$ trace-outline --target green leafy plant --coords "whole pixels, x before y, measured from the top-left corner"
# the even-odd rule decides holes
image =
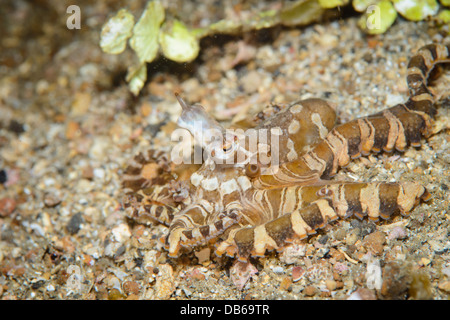
[[[126,79],[132,92],[137,95],[145,84],[147,73],[146,63],[151,62],[160,54],[171,60],[181,63],[190,62],[198,56],[200,47],[199,43],[202,37],[217,34],[239,34],[247,31],[273,27],[279,24],[288,26],[305,25],[317,20],[321,17],[324,10],[316,0],[300,0],[286,7],[279,11],[271,10],[256,13],[249,19],[242,21],[221,20],[204,28],[191,29],[179,20],[166,20],[164,8],[159,0],[153,0],[148,2],[144,11],[135,25],[134,16],[126,9],[122,9],[105,23],[102,29],[100,44],[103,51],[110,54],[121,54],[126,48],[127,41],[138,57],[139,63],[129,66]]]
[[[101,31],[100,46],[104,52],[111,54],[121,54],[126,48],[128,42],[132,50],[136,53],[138,62],[129,66],[126,79],[132,92],[137,95],[145,84],[147,73],[147,63],[154,61],[160,53],[167,58],[176,62],[183,63],[192,61],[198,56],[200,48],[199,43],[201,38],[216,34],[238,34],[253,30],[268,28],[278,25],[291,26],[307,25],[319,20],[327,9],[331,9],[349,4],[351,0],[298,0],[278,10],[271,10],[255,13],[249,18],[241,21],[221,20],[203,28],[193,29],[176,19],[167,19],[165,10],[159,0],[150,0],[140,18],[136,23],[135,18],[127,9],[121,9],[105,23]],[[398,14],[409,20],[418,21],[438,14],[439,6],[437,0],[353,0],[352,5],[355,10],[362,13],[358,25],[365,32],[369,34],[380,34],[386,32],[397,18]],[[438,17],[446,24],[449,20],[449,10],[442,10]],[[443,6],[450,6],[450,0],[439,0]]]

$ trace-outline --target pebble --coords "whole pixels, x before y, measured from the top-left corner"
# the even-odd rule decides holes
[[[447,244],[447,246],[443,243],[441,241],[433,240],[427,240],[428,243],[431,247],[433,251],[437,254],[441,254],[445,252],[450,246],[450,245]]]
[[[310,297],[315,295],[317,292],[317,288],[315,286],[311,285],[308,286],[304,288],[306,289],[303,290],[303,294],[306,296]]]
[[[56,181],[54,178],[45,178],[44,181],[43,180],[45,186],[48,187],[54,186]]]
[[[71,140],[81,135],[81,131],[78,122],[73,121],[69,121],[66,128],[65,133],[65,137],[69,140]]]
[[[287,277],[283,278],[283,279],[280,284],[280,289],[283,290],[289,290],[289,288],[290,288],[292,284],[292,280],[288,277]]]
[[[364,238],[363,244],[366,248],[366,249],[371,251],[375,255],[380,255],[383,253],[385,240],[385,234],[379,230],[368,235]]]
[[[155,299],[167,300],[172,294],[176,290],[175,280],[173,275],[173,271],[172,267],[168,264],[162,264],[158,267],[159,271],[156,277],[156,282],[154,286],[155,292]]]
[[[325,282],[326,286],[329,291],[333,291],[335,290],[337,286],[337,282],[334,280],[329,279],[331,280],[326,280]]]
[[[66,226],[67,231],[72,235],[76,234],[81,228],[81,225],[83,221],[82,214],[79,212],[78,212],[71,217],[67,225]]]
[[[125,299],[125,296],[121,293],[119,289],[115,288],[114,288],[110,290],[108,294],[108,300],[121,300]]]
[[[422,257],[419,263],[419,264],[423,266],[428,266],[431,262],[431,260],[427,258]]]
[[[257,61],[259,65],[269,72],[275,72],[278,67],[282,64],[280,57],[276,54],[271,46],[265,46],[259,49],[256,56],[256,61]]]
[[[80,179],[77,184],[76,188],[78,192],[84,193],[88,193],[92,191],[94,187],[94,184],[90,181],[86,179]]]
[[[11,257],[15,259],[16,258],[20,257],[22,253],[22,251],[20,247],[16,247],[11,250]]]
[[[366,273],[365,275],[366,283],[367,288],[372,289],[380,289],[382,284],[383,279],[382,278],[382,270],[380,265],[380,261],[376,258],[370,257],[367,262]]]
[[[444,268],[441,270],[442,274],[443,274],[449,278],[450,280],[450,267],[445,267],[447,268]],[[1,262],[1,258],[0,260]]]
[[[299,266],[294,266],[292,270],[292,278],[293,282],[296,282],[301,279],[305,272],[304,268],[303,268]]]
[[[347,299],[348,300],[378,300],[374,291],[366,288],[358,288],[357,290],[350,295]]]
[[[343,274],[347,272],[349,268],[348,267],[346,264],[339,262],[337,262],[334,266],[334,270],[339,274]]]
[[[123,288],[124,292],[128,295],[130,294],[134,294],[138,295],[140,292],[140,285],[135,281],[125,281],[123,284]]]
[[[96,160],[102,161],[106,161],[108,153],[109,148],[110,150],[111,143],[111,139],[105,136],[99,136],[94,139],[94,140],[92,145],[89,151],[89,156],[92,158]]]
[[[258,89],[262,84],[262,78],[260,72],[256,71],[250,71],[244,76],[240,79],[240,81],[243,87],[245,93],[250,94],[256,92]]]
[[[17,134],[19,134],[25,132],[24,125],[19,122],[15,120],[11,120],[10,124],[9,122],[8,130]]]
[[[5,170],[3,169],[1,170],[0,171],[0,184],[4,184],[7,180],[7,175]]]
[[[198,268],[194,268],[192,271],[187,274],[189,278],[196,280],[200,280],[201,281],[205,280],[206,276],[205,275],[202,271],[202,270]]]
[[[323,244],[321,245],[325,245],[329,238],[329,236],[328,235],[324,235],[322,236],[318,239],[318,243]]]
[[[123,271],[118,268],[109,268],[108,271],[114,273],[115,276],[121,281],[125,280],[123,279],[127,277],[128,277],[128,273],[127,273]]]
[[[389,232],[388,239],[391,240],[404,239],[408,236],[407,235],[406,229],[400,226],[396,226]]]
[[[91,102],[91,96],[89,93],[77,92],[76,91],[75,96],[72,105],[71,112],[73,116],[77,116],[85,114],[89,109]]]
[[[59,193],[55,192],[47,192],[44,196],[44,202],[45,206],[51,208],[56,206],[61,203],[61,196]]]
[[[162,97],[166,97],[168,88],[163,84],[155,82],[157,81],[153,81],[148,84],[148,88],[151,95]]]
[[[294,264],[300,261],[305,257],[306,253],[306,245],[302,244],[294,243],[293,244],[284,249],[283,252],[280,257],[280,261],[287,264]]]
[[[188,290],[190,289],[184,288],[183,287],[183,291],[187,298],[188,298],[192,295],[192,291]]]
[[[15,184],[19,181],[20,177],[20,175],[19,170],[15,169],[10,169],[6,170],[6,176],[7,180],[4,182],[4,186],[7,187],[11,186]]]
[[[29,226],[31,230],[32,230],[38,235],[43,237],[44,235],[45,237],[45,232],[41,226],[39,224],[35,223],[31,223]]]
[[[186,96],[189,101],[196,102],[201,100],[204,93],[204,91],[199,82],[197,78],[190,78],[182,83],[181,86],[182,90],[186,95]]]
[[[118,226],[112,229],[112,231],[111,231],[114,237],[117,242],[122,243],[128,239],[130,238],[131,234],[130,230],[127,224],[123,223]]]
[[[359,237],[358,232],[354,230],[356,230],[357,229],[353,229],[347,236],[345,241],[347,245],[353,245],[358,241]],[[358,228],[357,230],[359,230]]]
[[[439,283],[438,288],[448,293],[450,293],[450,281],[444,281]]]
[[[350,226],[355,229],[361,229],[362,225],[362,222],[360,220],[356,219],[352,219],[350,222]]]
[[[51,292],[55,291],[55,287],[53,285],[49,284],[46,288],[47,292]]]
[[[339,228],[339,229],[335,231],[333,235],[335,240],[336,240],[340,241],[345,239],[346,234],[346,230],[345,232],[344,228]]]
[[[258,271],[255,266],[249,262],[245,263],[244,262],[236,261],[230,269],[230,277],[234,285],[240,290],[242,290],[249,279],[254,275],[258,273]]]
[[[272,270],[274,273],[279,274],[283,274],[285,270],[284,268],[280,266],[275,266],[277,267],[273,267]]]
[[[13,212],[16,207],[16,201],[12,198],[2,198],[0,201],[0,216],[4,217],[8,216]]]
[[[97,168],[93,169],[93,176],[98,179],[103,180],[105,178],[105,174],[106,174],[104,169],[100,168]]]
[[[31,280],[31,289],[37,290],[41,288],[45,283],[45,280],[39,279],[35,279]]]
[[[328,34],[321,34],[318,38],[317,40],[319,41],[320,45],[327,48],[331,48],[336,47],[339,42],[339,40],[337,36]]]

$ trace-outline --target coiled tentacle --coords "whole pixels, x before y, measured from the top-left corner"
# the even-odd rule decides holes
[[[313,181],[318,178],[327,179],[335,175],[339,167],[346,166],[351,159],[374,152],[384,151],[389,152],[395,148],[400,151],[404,150],[408,144],[414,146],[420,146],[421,137],[428,137],[430,133],[432,120],[436,113],[433,96],[427,86],[427,79],[430,72],[437,63],[449,62],[450,56],[450,45],[430,44],[420,49],[417,54],[412,57],[408,65],[408,74],[407,81],[410,93],[410,97],[406,103],[397,105],[379,113],[351,121],[336,127],[326,136],[324,140],[297,160],[281,165],[279,169],[275,174],[262,176],[255,180],[255,186],[262,188],[299,183],[303,184]]]
[[[272,220],[260,225],[236,229],[230,232],[227,239],[217,246],[216,254],[220,256],[224,254],[231,256],[237,255],[241,261],[245,261],[248,256],[260,257],[264,256],[266,250],[281,249],[295,239],[303,239],[312,234],[318,229],[322,228],[329,222],[341,218],[346,218],[354,215],[361,219],[366,216],[375,221],[380,218],[388,219],[395,214],[407,215],[420,200],[427,200],[431,197],[424,187],[416,183],[407,182],[403,183],[361,183],[341,182],[333,184],[320,186],[289,187],[291,193],[297,195],[297,203],[301,203],[289,213],[283,214]]]

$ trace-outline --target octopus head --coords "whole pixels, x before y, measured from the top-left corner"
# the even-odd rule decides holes
[[[260,174],[259,165],[254,163],[250,163],[252,159],[255,159],[255,154],[245,148],[245,134],[240,134],[235,131],[227,130],[208,114],[202,106],[198,104],[189,105],[177,94],[175,94],[178,101],[182,108],[182,112],[177,122],[178,126],[188,130],[192,135],[196,143],[202,147],[207,156],[203,165],[204,169],[208,168],[211,171],[218,173],[218,171],[226,172],[237,175],[244,174],[253,179]]]

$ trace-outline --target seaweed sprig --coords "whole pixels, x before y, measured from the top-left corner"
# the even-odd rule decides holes
[[[273,9],[254,13],[248,18],[237,20],[224,19],[202,28],[191,28],[179,20],[166,17],[165,9],[159,0],[150,0],[147,4],[145,9],[136,23],[133,14],[126,9],[121,9],[104,24],[101,32],[100,45],[103,51],[110,54],[120,54],[125,50],[128,42],[132,50],[136,53],[138,62],[129,66],[126,79],[133,94],[137,95],[144,86],[147,75],[147,68],[146,64],[155,60],[160,53],[166,58],[179,63],[191,62],[198,56],[200,48],[200,40],[204,37],[219,34],[229,34],[236,35],[250,31],[273,27],[277,25],[290,26],[298,26],[307,25],[320,20],[326,10],[349,5],[351,0],[298,0],[277,10]],[[438,14],[439,6],[437,0],[352,0],[351,4],[356,11],[362,13],[358,24],[363,31],[369,34],[380,34],[386,32],[397,18],[398,14],[409,20],[419,21]],[[448,24],[450,14],[448,10],[442,10],[437,17]],[[440,0],[442,6],[450,6],[450,0]]]

